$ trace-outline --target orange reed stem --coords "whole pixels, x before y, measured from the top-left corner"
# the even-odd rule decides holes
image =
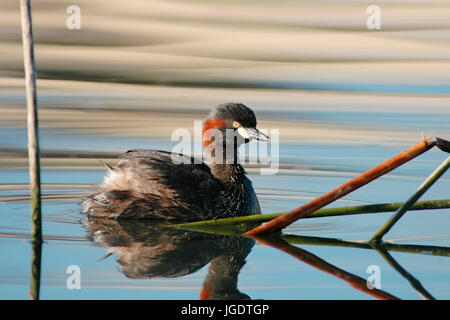
[[[297,220],[308,215],[313,212],[329,204],[374,180],[427,151],[436,145],[436,140],[425,139],[424,140],[397,155],[362,174],[356,177],[344,184],[301,206],[249,231],[244,235],[252,235],[276,232],[291,224]]]

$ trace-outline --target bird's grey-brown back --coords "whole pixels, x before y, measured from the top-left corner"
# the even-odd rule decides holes
[[[171,157],[171,153],[163,151],[143,150],[131,150],[121,156],[121,160],[114,169],[109,169],[104,181],[88,196],[84,203],[84,212],[91,216],[118,218],[176,219],[183,220],[193,220],[200,219],[202,214],[207,208],[208,200],[216,198],[220,193],[220,186],[217,180],[212,177],[208,166],[201,164],[194,164],[193,159],[189,157],[190,164],[173,164]]]

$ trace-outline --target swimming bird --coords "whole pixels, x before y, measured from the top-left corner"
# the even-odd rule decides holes
[[[260,206],[251,182],[246,176],[246,172],[238,160],[238,146],[253,140],[269,141],[269,137],[256,129],[257,121],[254,112],[242,103],[227,103],[218,106],[211,111],[203,123],[202,140],[205,152],[205,161],[199,161],[189,155],[177,154],[165,151],[145,150],[130,150],[120,156],[120,160],[115,167],[108,167],[108,173],[103,182],[93,189],[83,202],[83,212],[90,217],[104,217],[116,219],[142,219],[194,221],[240,216],[260,213]],[[174,161],[174,154],[179,161]]]

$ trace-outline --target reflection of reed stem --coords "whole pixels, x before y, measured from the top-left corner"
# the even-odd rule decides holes
[[[248,235],[254,235],[258,234],[276,232],[291,224],[296,221],[329,204],[374,180],[427,151],[431,148],[436,145],[436,140],[426,139],[397,155],[362,174],[354,178],[342,185],[291,211],[251,230],[246,233]]]
[[[305,263],[312,266],[317,269],[332,275],[347,282],[354,288],[378,299],[389,300],[397,300],[398,298],[384,291],[375,288],[369,289],[367,285],[367,280],[350,273],[331,264],[309,252],[289,244],[279,237],[264,237],[254,236],[253,238],[266,245],[280,250]]]
[[[364,243],[349,241],[344,241],[339,239],[292,235],[283,235],[283,239],[290,244],[297,245],[307,245],[330,246],[363,249],[373,249],[372,245],[368,243]],[[422,245],[398,244],[384,242],[377,245],[385,250],[390,251],[419,254],[450,257],[450,248],[446,247]]]
[[[293,235],[287,235],[282,235],[282,239],[288,243],[294,245],[306,245],[329,246],[363,249],[373,250],[372,244],[350,241],[346,241],[338,239],[318,237]],[[399,252],[437,256],[450,257],[450,247],[405,244],[397,244],[386,242],[377,244],[385,250]],[[188,227],[179,227],[182,229],[192,230],[194,231],[215,234],[229,236],[237,236],[241,235],[241,231],[238,229],[230,227],[215,228],[207,227],[203,228],[197,227],[192,228]]]
[[[34,53],[32,29],[31,4],[30,0],[20,0],[23,48],[26,87],[27,109],[28,143],[29,169],[30,175],[31,209],[33,247],[40,247],[42,242],[41,213],[40,167],[39,158],[38,127],[37,108],[36,85],[36,72],[34,60]],[[35,262],[40,264],[40,248],[36,252],[33,248],[33,253],[38,253],[38,256],[33,255],[32,278],[30,292],[30,299],[39,299],[40,266],[35,268]]]
[[[443,175],[450,166],[450,157],[449,157],[428,177],[416,191],[396,212],[378,231],[371,239],[372,242],[380,242],[382,238],[393,226],[414,204],[439,178]]]
[[[396,270],[406,279],[410,282],[411,286],[425,299],[430,300],[435,300],[435,298],[423,287],[419,281],[402,267],[383,247],[379,246],[374,246],[374,249]]]

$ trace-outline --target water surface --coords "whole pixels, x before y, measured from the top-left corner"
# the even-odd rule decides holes
[[[33,3],[33,22],[35,27],[43,193],[42,299],[191,299],[206,298],[297,299],[374,299],[373,295],[354,288],[341,278],[344,270],[354,279],[367,279],[369,266],[379,266],[381,290],[402,299],[420,299],[425,295],[440,299],[450,299],[450,261],[446,253],[450,244],[450,209],[408,212],[385,237],[393,245],[390,261],[381,253],[364,245],[392,213],[301,220],[285,229],[286,239],[302,250],[304,260],[258,241],[233,237],[159,229],[151,225],[108,222],[98,225],[87,224],[83,219],[81,204],[83,196],[106,175],[100,159],[114,165],[117,154],[133,148],[171,150],[176,142],[169,140],[173,130],[183,128],[193,132],[194,121],[203,119],[212,107],[228,101],[241,101],[256,111],[259,128],[280,130],[280,166],[276,175],[262,175],[252,166],[247,169],[265,213],[286,212],[330,190],[418,142],[423,134],[450,139],[450,69],[449,6],[444,0],[382,3],[382,30],[368,30],[365,23],[367,4],[353,1],[292,2],[282,1],[212,3],[208,1],[78,1],[82,11],[82,30],[66,29],[66,4],[50,0]],[[27,299],[30,281],[30,211],[26,149],[26,120],[18,4],[8,0],[1,5],[0,74],[0,299]],[[329,206],[344,206],[405,201],[447,155],[434,149]],[[450,179],[448,172],[421,199],[449,199]],[[73,264],[81,269],[81,289],[68,290],[66,269]],[[426,246],[420,253],[405,252],[403,244]],[[411,284],[411,276],[423,284],[419,293]],[[353,242],[348,246],[336,245],[335,238]],[[320,258],[327,263],[312,264]]]

